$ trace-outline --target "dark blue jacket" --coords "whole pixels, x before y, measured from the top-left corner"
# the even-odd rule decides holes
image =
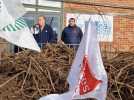
[[[42,44],[49,43],[50,43],[54,42],[54,38],[53,29],[50,27],[52,26],[46,25],[45,26],[41,32],[41,28],[38,34],[34,34],[34,37],[40,47],[42,47]]]
[[[69,26],[65,28],[62,33],[62,38],[61,36],[62,41],[66,44],[80,44],[83,34],[82,30],[78,27],[76,26],[73,27]]]

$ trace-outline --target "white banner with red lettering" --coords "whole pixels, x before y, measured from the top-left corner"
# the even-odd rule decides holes
[[[83,38],[77,53],[73,64],[71,68],[72,68],[70,72],[68,77],[68,81],[70,86],[70,92],[72,89],[73,91],[75,86],[75,92],[73,95],[73,98],[78,99],[91,98],[95,98],[99,100],[105,100],[106,96],[107,88],[107,75],[105,70],[103,64],[100,51],[99,43],[97,39],[97,34],[95,24],[94,22],[90,21],[90,22],[86,24],[88,24],[86,28],[88,30],[86,30]]]

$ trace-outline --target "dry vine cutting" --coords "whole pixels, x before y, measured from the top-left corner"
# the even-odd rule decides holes
[[[73,61],[75,52],[73,50],[62,44],[47,44],[40,54],[38,53],[30,51],[23,51],[13,55],[6,56],[1,60],[0,71],[0,99],[3,100],[37,100],[42,96],[47,95],[51,93],[62,93],[66,91],[68,91],[68,84],[66,81],[66,79],[70,69],[70,67]],[[134,98],[134,53],[119,53],[117,56],[109,60],[105,59],[103,59],[106,70],[108,74],[109,82],[108,93],[107,100],[133,100]]]

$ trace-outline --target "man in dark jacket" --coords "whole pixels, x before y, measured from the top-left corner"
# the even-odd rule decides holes
[[[72,48],[77,49],[81,41],[83,34],[82,29],[81,31],[80,26],[79,28],[76,24],[76,22],[74,18],[70,18],[69,21],[69,25],[66,27],[64,29],[62,33],[62,35],[61,39],[65,44],[69,44]]]
[[[38,21],[38,25],[37,23],[38,28],[38,32],[39,30],[38,34],[34,34],[34,37],[40,47],[42,48],[45,43],[53,43],[54,42],[54,38],[53,29],[52,30],[51,26],[47,25],[46,22],[46,18],[43,16],[39,16]]]

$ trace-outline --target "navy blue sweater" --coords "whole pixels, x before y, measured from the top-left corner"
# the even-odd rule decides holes
[[[69,26],[65,28],[62,33],[62,37],[61,38],[64,43],[69,44],[79,44],[81,41],[83,35],[82,31],[79,27],[75,26],[73,27]]]
[[[46,25],[45,26],[41,32],[41,28],[38,34],[34,34],[34,37],[40,47],[41,47],[42,44],[46,43],[50,43],[54,42],[54,38],[53,29],[50,27],[52,26]]]

